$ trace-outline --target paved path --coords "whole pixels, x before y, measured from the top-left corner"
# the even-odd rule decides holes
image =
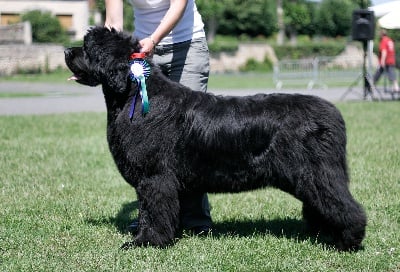
[[[88,87],[72,82],[52,84],[46,83],[30,83],[0,82],[0,93],[8,93],[15,92],[40,94],[40,96],[28,97],[0,98],[0,115],[16,115],[39,114],[53,114],[69,112],[105,112],[105,107],[104,98],[100,86],[96,87]],[[292,91],[286,90],[278,91],[284,93],[296,93],[311,94],[319,96],[333,102],[339,101],[342,95],[346,93],[347,88],[331,88],[329,89],[301,90],[300,89]],[[250,95],[258,93],[276,93],[276,90],[249,89],[243,90],[211,90],[209,92],[220,95],[228,95],[239,96]],[[362,100],[361,87],[354,89],[346,95],[345,100]]]
[[[39,94],[41,96],[26,97],[0,98],[0,115],[48,114],[71,112],[100,112],[105,111],[104,99],[102,94],[101,87],[87,87],[73,82],[62,84],[33,83],[0,82],[0,93],[10,93],[14,92]]]

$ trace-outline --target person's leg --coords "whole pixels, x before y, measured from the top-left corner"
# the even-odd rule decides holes
[[[177,50],[177,54],[174,54],[173,60],[178,64],[175,66],[177,69],[172,69],[171,73],[171,77],[178,78],[180,83],[190,88],[195,91],[207,92],[207,87],[209,75],[209,53],[207,43],[205,38],[203,39],[196,39],[191,41],[189,48],[183,48],[183,50]],[[183,71],[179,71],[179,67],[183,67]],[[179,72],[181,74],[179,77]]]
[[[395,80],[393,82],[393,91],[395,92],[399,92],[399,87],[398,82],[399,81]]]
[[[209,53],[206,38],[165,46],[157,46],[153,59],[155,63],[159,65],[165,75],[172,80],[180,83],[188,87],[194,91],[202,91],[206,93],[209,73]],[[207,194],[197,194],[181,198],[181,226],[185,229],[191,229],[196,233],[209,232],[212,224],[210,212],[210,207]]]
[[[380,78],[384,70],[383,67],[379,66],[379,67],[376,71],[373,77],[373,83],[376,87],[376,84]]]
[[[202,39],[197,39],[172,45],[161,46],[157,46],[153,59],[155,63],[159,65],[165,75],[172,80],[180,83],[188,87],[194,91],[202,91],[206,93],[209,74],[209,53],[206,38]]]
[[[399,90],[396,74],[396,71],[395,66],[387,66],[386,71],[389,80],[392,84],[392,92],[398,92]]]
[[[202,232],[209,232],[212,225],[212,221],[210,213],[210,208],[207,194],[198,194],[196,195],[190,195],[180,198],[181,215],[180,213],[181,225],[183,229],[193,230],[194,234],[199,234]]]

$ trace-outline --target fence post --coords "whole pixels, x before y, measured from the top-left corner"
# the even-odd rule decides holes
[[[314,82],[318,82],[319,80],[319,58],[317,57],[315,57],[313,61],[313,80]]]
[[[32,44],[32,30],[31,23],[29,21],[25,21],[24,23],[23,21],[23,36],[24,44],[26,45],[28,45]]]

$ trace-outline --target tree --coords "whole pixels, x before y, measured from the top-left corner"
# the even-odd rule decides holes
[[[276,2],[272,0],[243,1],[239,0],[224,0],[224,9],[220,18],[219,18],[219,24],[218,33],[225,35],[240,35],[245,34],[252,37],[255,37],[260,35],[265,36],[270,36],[277,30],[276,17]]]
[[[359,7],[363,9],[365,9],[370,6],[372,5],[370,4],[372,4],[370,0],[353,0],[354,3]]]
[[[309,9],[304,0],[297,1],[293,0],[287,0],[283,2],[284,16],[285,29],[289,36],[291,41],[292,45],[297,45],[297,34],[307,27],[307,26],[311,24],[311,15]]]
[[[197,0],[196,2],[199,12],[200,12],[204,22],[207,34],[207,38],[208,42],[212,43],[214,40],[217,32],[218,26],[218,19],[222,16],[224,8],[224,1],[214,0]]]
[[[58,19],[49,12],[38,10],[33,10],[25,13],[21,16],[22,21],[28,21],[31,23],[32,31],[32,38],[33,42],[44,43],[64,43],[69,40],[68,36],[66,32],[62,27]]]
[[[345,36],[349,35],[351,29],[352,19],[352,11],[357,7],[356,3],[349,0],[323,0],[320,5],[320,8],[318,14],[318,32],[322,35],[334,37],[341,36]]]
[[[277,0],[277,24],[278,28],[277,43],[279,45],[283,45],[285,36],[285,25],[284,21],[283,4],[283,0]]]
[[[217,32],[218,26],[218,18],[220,18],[223,12],[224,3],[223,1],[213,0],[197,0],[196,3],[200,12],[204,22],[205,22],[205,26],[207,34],[207,38],[208,42],[213,42],[215,38]]]
[[[132,32],[134,30],[133,19],[133,10],[132,6],[129,1],[130,0],[123,0],[123,29],[126,31]],[[105,2],[106,1],[96,1],[96,7],[97,9],[100,13],[104,23],[106,15]]]

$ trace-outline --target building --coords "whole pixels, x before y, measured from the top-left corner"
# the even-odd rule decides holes
[[[94,6],[94,0],[37,0],[33,1],[17,0],[0,0],[0,26],[12,24],[20,21],[21,14],[31,10],[39,10],[48,11],[58,18],[63,28],[70,34],[72,39],[79,40],[83,38],[89,26],[90,8]]]

